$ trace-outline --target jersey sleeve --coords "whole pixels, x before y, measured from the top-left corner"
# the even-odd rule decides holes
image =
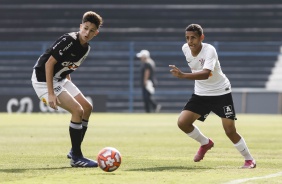
[[[186,54],[188,50],[188,48],[187,50],[188,46],[186,42],[184,45],[183,43],[182,50],[184,55],[186,56]]]
[[[58,39],[53,45],[50,52],[53,57],[58,61],[56,62],[63,62],[64,60],[64,59],[73,45],[74,45],[74,39],[71,37],[67,35],[64,35]]]
[[[212,71],[214,71],[214,68],[216,64],[217,58],[217,56],[218,58],[217,53],[214,47],[210,45],[207,49],[206,54],[205,62],[203,68],[204,69],[208,69]]]
[[[151,64],[147,63],[144,64],[144,69],[147,70],[147,69],[151,70]]]

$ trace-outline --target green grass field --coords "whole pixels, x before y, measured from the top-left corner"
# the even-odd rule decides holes
[[[245,139],[253,156],[257,162],[257,169],[239,169],[244,160],[225,135],[219,118],[214,115],[210,115],[206,122],[195,122],[205,135],[213,139],[215,143],[215,147],[207,153],[203,161],[197,163],[193,162],[193,158],[199,146],[196,142],[180,131],[175,123],[179,114],[129,114],[93,113],[82,148],[85,156],[94,159],[101,148],[109,146],[117,148],[122,153],[122,163],[119,169],[111,173],[107,173],[98,168],[71,168],[66,155],[70,148],[68,128],[70,118],[70,114],[9,114],[1,113],[0,118],[0,183],[27,184],[47,184],[51,183],[64,184],[80,184],[84,183],[103,184],[163,184],[202,183],[206,184],[229,183],[267,183],[271,184],[282,183],[282,115],[238,115],[237,130]],[[235,181],[239,179],[246,179],[244,182]]]

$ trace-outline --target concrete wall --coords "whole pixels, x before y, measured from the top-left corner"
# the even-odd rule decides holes
[[[234,89],[233,92],[233,99],[236,113],[248,113],[267,114],[282,114],[282,92],[269,91],[262,89]]]

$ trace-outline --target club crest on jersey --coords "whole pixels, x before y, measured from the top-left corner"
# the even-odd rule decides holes
[[[205,59],[202,58],[198,61],[202,64],[200,65],[203,66],[205,62]]]
[[[226,117],[227,118],[228,118],[233,115],[233,110],[231,105],[226,106],[222,107],[224,108],[224,113]]]

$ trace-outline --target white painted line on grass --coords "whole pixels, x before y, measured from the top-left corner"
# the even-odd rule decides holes
[[[278,173],[268,175],[259,177],[254,177],[250,178],[240,179],[235,180],[225,183],[226,184],[240,184],[248,181],[255,180],[264,179],[277,177],[282,176],[282,172],[278,172]]]

